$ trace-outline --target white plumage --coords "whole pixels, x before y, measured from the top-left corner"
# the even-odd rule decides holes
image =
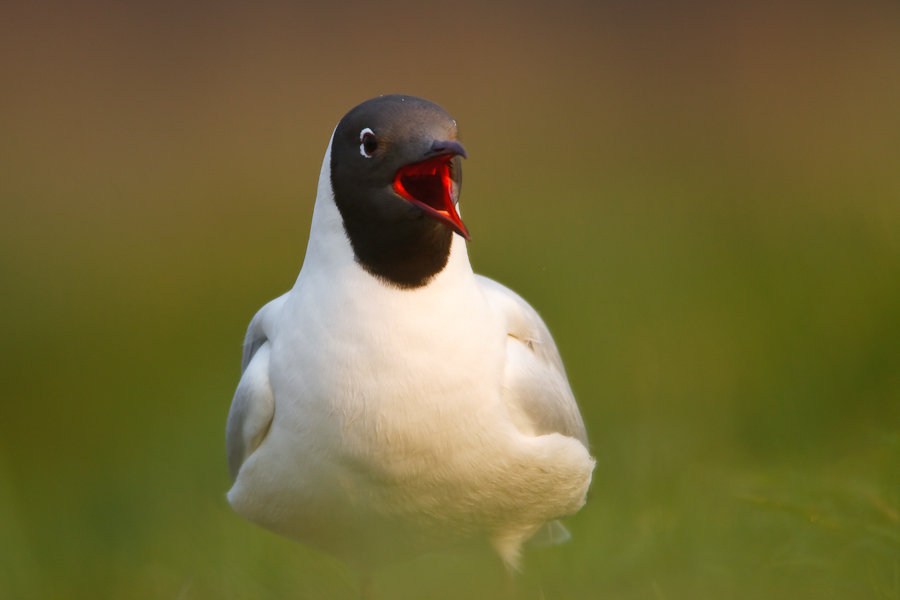
[[[263,307],[252,320],[245,341],[241,378],[227,423],[227,456],[234,484],[227,497],[237,513],[267,529],[334,554],[363,572],[386,561],[471,540],[486,539],[510,567],[516,568],[522,544],[551,520],[573,514],[584,504],[593,468],[583,424],[554,343],[538,314],[518,296],[501,285],[472,272],[463,238],[454,234],[448,265],[427,285],[414,289],[393,288],[364,270],[356,260],[334,200],[330,171],[330,143],[320,176],[307,253],[294,289]]]

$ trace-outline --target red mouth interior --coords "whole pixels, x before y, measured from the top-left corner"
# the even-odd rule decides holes
[[[450,172],[452,156],[439,156],[422,162],[404,166],[399,169],[393,184],[395,191],[404,198],[420,207],[430,216],[443,223],[467,239],[469,236],[454,207],[452,188],[453,183]]]

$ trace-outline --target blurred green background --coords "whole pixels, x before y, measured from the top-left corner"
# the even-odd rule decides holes
[[[658,1],[445,3],[353,2],[37,2],[0,6],[0,432],[0,598],[227,599],[356,598],[355,581],[340,563],[247,524],[227,507],[223,428],[239,370],[241,338],[254,311],[292,285],[303,258],[320,163],[333,126],[350,107],[380,93],[410,93],[438,102],[457,118],[468,154],[462,198],[474,268],[520,292],[541,312],[556,337],[586,420],[597,464],[590,502],[569,524],[574,540],[562,547],[529,551],[519,589],[524,599],[900,598],[900,4],[892,0],[715,3]],[[504,585],[499,566],[482,555],[426,556],[379,572],[377,582],[385,598],[495,598]]]

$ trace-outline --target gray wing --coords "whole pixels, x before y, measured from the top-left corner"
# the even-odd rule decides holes
[[[269,379],[269,359],[271,348],[270,333],[277,314],[284,302],[284,295],[263,307],[254,317],[249,325],[243,348],[241,371],[242,375],[232,402],[226,426],[226,451],[229,470],[232,480],[236,480],[241,467],[248,457],[256,450],[266,437],[274,416],[275,400]]]
[[[502,397],[516,426],[524,433],[532,435],[542,435],[558,433],[577,439],[587,448],[588,444],[586,430],[557,349],[548,329],[536,311],[519,296],[507,288],[485,277],[476,276],[482,289],[491,305],[506,318],[508,335],[507,344],[507,361],[505,370]]]
[[[287,293],[266,304],[256,313],[248,327],[243,346],[241,372],[245,372],[252,359],[261,346],[269,339],[269,332],[274,329],[274,323],[287,297]]]

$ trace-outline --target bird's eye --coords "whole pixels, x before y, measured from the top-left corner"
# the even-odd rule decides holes
[[[361,155],[367,158],[371,158],[374,153],[377,149],[378,143],[373,131],[369,128],[364,128],[360,134],[360,151]]]

